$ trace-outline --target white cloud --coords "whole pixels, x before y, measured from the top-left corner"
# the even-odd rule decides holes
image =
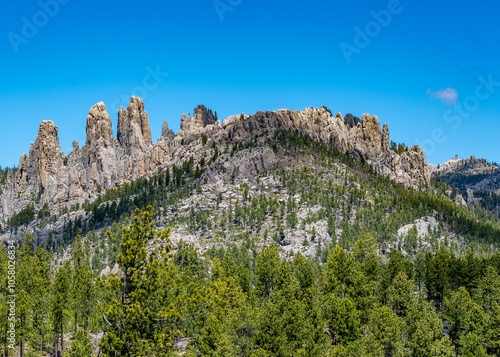
[[[448,105],[455,104],[458,102],[458,94],[455,88],[447,88],[446,89],[442,89],[437,91],[431,91],[429,88],[426,93],[429,96],[433,99],[438,99],[442,101],[443,103]]]

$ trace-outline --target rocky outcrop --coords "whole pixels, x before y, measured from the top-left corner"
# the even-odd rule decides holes
[[[278,159],[271,148],[267,147],[262,147],[239,155],[238,158],[232,161],[226,160],[223,162],[218,161],[209,167],[206,173],[206,177],[212,177],[218,174],[222,176],[225,182],[229,182],[235,178],[242,178],[251,177],[257,174],[264,169],[268,169],[277,163]]]
[[[137,98],[133,96],[126,110],[121,107],[119,108],[118,117],[118,132],[117,137],[121,147],[124,148],[126,153],[129,154],[139,151],[144,151],[152,145],[152,141],[151,132],[148,115],[144,110],[144,104],[141,98]]]
[[[106,148],[113,147],[114,140],[111,119],[103,102],[100,102],[92,107],[87,117],[86,130],[87,139],[86,144],[88,147],[90,152],[95,152],[99,146]]]
[[[382,136],[382,150],[385,152],[389,151],[390,147],[389,138],[389,131],[388,126],[385,122],[383,125]]]
[[[111,182],[116,170],[116,152],[114,146],[114,139],[111,120],[107,110],[103,102],[100,102],[92,107],[87,118],[86,130],[87,138],[85,148],[84,146],[85,159],[83,166],[91,169],[87,171],[91,187],[98,187],[103,180]]]
[[[56,200],[60,195],[59,189],[61,184],[59,176],[65,169],[63,155],[60,146],[58,135],[58,127],[51,121],[42,121],[38,133],[35,143],[31,145],[29,155],[27,156],[23,155],[20,161],[17,176],[14,182],[21,194],[25,196],[38,195],[45,195],[48,201]]]
[[[356,127],[358,123],[362,123],[361,122],[360,118],[357,117],[352,115],[353,114],[349,113],[344,117],[345,124],[350,128]]]
[[[261,112],[245,117],[243,115],[230,117],[224,121],[223,125],[231,142],[249,142],[256,136],[272,137],[277,130],[297,131],[312,138],[316,141],[332,146],[339,151],[348,154],[355,159],[366,161],[381,173],[389,176],[396,181],[409,185],[418,185],[420,181],[429,182],[430,178],[424,152],[417,146],[407,149],[400,155],[391,150],[386,150],[389,139],[388,127],[383,136],[378,118],[364,113],[362,122],[358,122],[355,127],[349,128],[339,112],[335,117],[327,108],[307,108],[303,111],[279,110],[275,112]]]
[[[185,113],[182,113],[181,117],[180,130],[182,131],[186,131],[189,129],[191,121],[191,115],[189,114],[188,118]]]
[[[173,140],[175,137],[175,132],[174,134],[173,130],[169,129],[168,124],[166,120],[164,120],[163,124],[161,137],[162,137],[168,140]]]
[[[207,126],[208,125],[214,124],[217,120],[212,111],[212,110],[207,109],[204,105],[199,105],[195,108],[194,112],[193,121],[193,125],[198,128],[203,128]]]
[[[369,114],[363,114],[362,119],[363,117],[363,130],[364,140],[369,140],[374,146],[381,147],[381,130],[380,123],[377,116],[372,116]]]
[[[194,133],[198,132],[207,126],[214,124],[218,121],[212,110],[208,109],[203,105],[198,105],[194,110],[193,118],[190,114],[187,118],[184,112],[181,117],[181,125],[180,127],[181,131]]]
[[[476,158],[472,155],[470,158],[460,159],[456,155],[453,159],[436,166],[437,165],[428,164],[432,175],[439,177],[445,181],[452,183],[461,190],[464,195],[469,188],[473,192],[490,192],[494,194],[500,194],[500,167],[495,163],[490,163],[483,159]]]
[[[467,206],[467,204],[465,200],[461,194],[457,194],[454,199],[454,203],[460,206]]]

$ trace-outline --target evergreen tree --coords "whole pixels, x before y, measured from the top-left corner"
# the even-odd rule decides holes
[[[494,355],[500,355],[500,304],[495,301],[492,304],[490,311],[489,319],[486,327],[485,328],[485,336],[488,348],[488,352],[490,352]]]
[[[336,226],[335,217],[332,215],[331,214],[328,218],[327,222],[327,226],[328,234],[331,236],[329,237],[335,238],[335,230]]]
[[[33,344],[39,343],[40,354],[43,353],[44,342],[48,339],[47,335],[49,332],[47,321],[48,321],[50,312],[49,308],[51,280],[50,271],[50,265],[52,261],[52,255],[43,250],[42,246],[38,246],[35,251],[32,260],[32,266],[31,277],[33,290],[30,293],[31,320],[32,330],[32,335],[37,337]]]
[[[388,300],[391,305],[394,312],[399,316],[405,317],[410,309],[415,303],[415,294],[414,296],[415,288],[413,282],[408,279],[405,272],[399,272],[397,276],[394,279],[389,289],[388,294]]]
[[[340,247],[336,247],[329,256],[326,265],[326,279],[324,289],[326,293],[333,293],[342,298],[348,296],[355,297],[359,289],[362,278],[359,268],[359,264],[355,260],[353,256]]]
[[[361,329],[360,310],[357,310],[355,302],[349,297],[341,298],[334,294],[330,294],[325,297],[323,305],[323,312],[332,340],[333,344],[346,344],[349,342],[357,340],[360,337]]]
[[[75,338],[71,344],[71,348],[62,355],[65,357],[92,357],[92,342],[91,337],[88,332],[81,329],[79,329],[76,334]]]
[[[368,326],[368,330],[383,347],[386,356],[404,356],[404,349],[406,342],[406,336],[404,332],[404,321],[396,315],[386,306],[371,309]]]
[[[167,356],[172,347],[173,337],[180,333],[173,329],[174,321],[181,316],[181,309],[177,310],[172,303],[164,305],[165,292],[175,287],[167,285],[172,281],[164,279],[169,266],[169,251],[168,238],[171,230],[157,231],[154,226],[153,219],[153,209],[149,206],[146,211],[136,210],[133,219],[133,224],[128,228],[124,228],[117,262],[121,271],[120,276],[111,275],[106,279],[102,279],[102,286],[111,293],[110,301],[103,309],[106,325],[105,334],[100,343],[104,357],[117,355],[124,356],[132,355],[137,356]],[[162,240],[164,245],[156,248],[149,254],[147,250],[149,244],[157,245]]]
[[[482,337],[486,321],[484,312],[478,304],[472,300],[469,293],[464,287],[460,287],[456,292],[450,292],[449,297],[445,298],[443,306],[443,315],[449,323],[450,336],[454,344],[459,347],[463,341],[462,339],[470,333]],[[471,335],[465,339],[469,343],[471,340]]]
[[[359,339],[352,342],[348,345],[346,350],[345,355],[349,357],[379,357],[390,356],[384,352],[384,347],[376,337],[372,334],[368,334]]]
[[[21,357],[25,356],[26,340],[30,332],[30,319],[34,301],[33,297],[34,291],[34,285],[36,281],[33,277],[34,273],[35,261],[32,243],[33,239],[29,233],[24,236],[24,242],[20,245],[16,255],[16,310],[17,323],[16,324],[16,334],[19,340],[19,352]]]
[[[422,298],[415,300],[410,304],[405,317],[406,324],[406,328],[408,335],[408,346],[411,352],[411,356],[415,357],[438,356],[454,356],[454,349],[448,336],[443,334],[443,323],[440,317],[435,311],[433,306]]]
[[[84,241],[82,240],[81,236],[77,236],[73,244],[72,255],[71,278],[71,304],[73,312],[74,322],[74,333],[75,339],[77,335],[79,316],[85,331],[87,330],[90,316],[95,307],[96,299],[95,301],[96,294],[93,279],[92,271],[89,266],[90,264],[90,255],[88,243],[88,240]]]
[[[52,323],[54,335],[54,348],[55,352],[64,350],[64,332],[68,314],[70,298],[70,284],[71,268],[70,261],[66,260],[62,266],[57,269],[52,287],[52,302],[51,307]]]
[[[269,298],[272,292],[275,288],[277,284],[278,274],[278,270],[280,263],[280,258],[276,245],[271,245],[263,250],[256,258],[255,265],[255,278],[256,290],[260,297]]]

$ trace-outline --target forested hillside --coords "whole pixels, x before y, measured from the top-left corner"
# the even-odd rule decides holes
[[[497,251],[500,234],[498,219],[488,211],[455,203],[453,188],[439,180],[413,187],[399,184],[378,172],[373,166],[295,132],[279,131],[266,144],[277,158],[273,166],[242,176],[234,175],[221,188],[212,181],[215,165],[262,150],[256,143],[235,146],[231,151],[220,152],[215,144],[209,148],[207,157],[195,165],[192,159],[151,176],[101,193],[95,201],[72,207],[55,219],[66,219],[63,238],[40,240],[35,231],[27,234],[21,242],[3,242],[1,276],[7,278],[9,246],[15,246],[17,332],[14,346],[24,356],[52,355],[60,351],[69,356],[307,356],[484,356],[500,354],[500,255]],[[36,212],[31,206],[9,221],[9,230],[35,217],[48,222],[52,219],[48,207]],[[1,321],[8,321],[8,279],[2,279]],[[3,349],[8,349],[8,324],[0,329]]]
[[[457,257],[444,243],[437,251],[422,250],[406,258],[398,249],[381,256],[378,248],[380,244],[371,234],[361,233],[348,251],[338,246],[309,259],[298,253],[286,259],[280,259],[280,246],[271,241],[260,251],[253,240],[228,245],[226,249],[212,249],[201,255],[189,244],[182,244],[172,253],[169,241],[170,230],[156,230],[153,221],[153,210],[150,206],[146,211],[136,211],[130,227],[118,232],[108,232],[105,244],[110,244],[116,252],[117,270],[100,275],[93,268],[93,238],[76,238],[68,250],[70,258],[63,261],[33,243],[29,236],[16,250],[17,308],[19,319],[17,344],[22,355],[33,356],[63,349],[68,356],[89,356],[96,351],[96,342],[103,356],[167,356],[182,353],[187,356],[495,356],[500,352],[500,254],[481,256],[471,253]],[[2,276],[6,276],[7,249],[2,247]],[[5,323],[2,329],[2,345],[7,345]],[[5,300],[6,282],[3,278],[1,289]],[[6,321],[8,310],[2,309],[2,321]]]
[[[0,171],[3,220],[0,225],[2,263],[0,344],[5,355],[40,356],[322,356],[491,356],[500,354],[500,224],[497,216],[480,205],[466,204],[460,191],[436,175],[431,181],[423,151],[390,141],[386,123],[381,131],[377,117],[364,114],[363,119],[333,114],[325,108],[294,112],[285,110],[230,117],[221,124],[211,110],[198,105],[193,118],[183,116],[180,132],[175,135],[165,125],[161,139],[152,145],[147,117],[141,99],[133,97],[128,109],[119,111],[119,139],[113,140],[111,121],[102,102],[93,107],[87,119],[87,144],[81,148],[74,142],[74,151],[67,156],[61,154],[55,125],[44,121],[29,156],[22,156],[19,168]],[[11,333],[10,316],[15,322],[15,334]]]

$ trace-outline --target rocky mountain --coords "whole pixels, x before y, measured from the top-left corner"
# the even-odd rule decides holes
[[[490,163],[485,159],[477,159],[473,154],[470,158],[460,159],[457,154],[453,159],[438,165],[429,164],[429,170],[431,175],[442,176],[453,174],[464,176],[487,175],[494,174],[499,168],[496,163]]]
[[[261,171],[275,166],[280,159],[272,148],[272,141],[279,132],[294,132],[346,155],[355,161],[364,163],[375,171],[407,186],[417,187],[430,181],[430,174],[425,155],[418,146],[407,148],[399,154],[389,148],[389,129],[385,122],[382,128],[379,119],[369,114],[363,114],[361,119],[349,114],[344,118],[339,112],[335,115],[326,108],[307,108],[302,111],[282,110],[230,116],[221,123],[213,112],[202,105],[195,108],[192,117],[182,113],[180,131],[175,135],[164,121],[162,135],[154,144],[151,137],[150,122],[141,98],[132,97],[126,110],[121,106],[118,113],[117,134],[115,138],[111,119],[104,104],[100,102],[91,108],[86,120],[87,139],[82,147],[74,140],[72,152],[65,156],[61,150],[58,135],[58,127],[51,121],[42,121],[35,143],[31,145],[29,155],[22,155],[17,170],[9,172],[0,192],[0,221],[6,235],[19,238],[24,230],[6,230],[10,218],[32,206],[35,213],[47,207],[55,218],[61,210],[95,201],[104,190],[116,188],[139,179],[149,177],[160,171],[181,166],[190,160],[194,168],[207,161],[214,150],[223,154],[210,162],[203,176],[211,182],[216,176],[226,183],[233,179],[248,179]],[[253,147],[242,155],[234,156],[222,155],[245,145]],[[57,234],[62,231],[62,222],[51,222],[50,230]],[[42,229],[40,234],[47,235],[47,229]],[[36,228],[38,219],[30,224]]]
[[[464,159],[459,159],[457,155],[453,159],[439,165],[435,165],[429,164],[429,170],[432,176],[437,177],[446,182],[454,186],[467,198],[467,202],[475,206],[480,203],[488,210],[498,215],[500,212],[500,167],[495,163],[490,163],[483,159],[479,159],[474,156]]]

